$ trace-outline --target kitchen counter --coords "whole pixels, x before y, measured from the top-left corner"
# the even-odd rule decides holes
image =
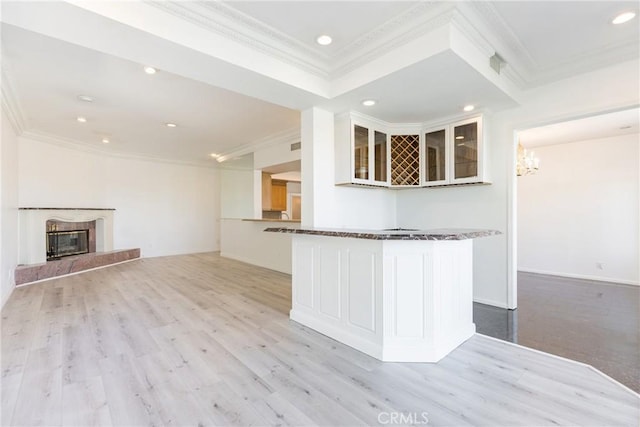
[[[376,240],[463,240],[502,234],[497,230],[474,229],[445,229],[425,230],[394,228],[395,229],[373,230],[327,229],[317,228],[300,228],[296,229],[272,227],[264,230],[267,232],[274,232],[336,237]]]
[[[242,219],[242,221],[262,222],[269,223],[300,223],[301,221],[302,220],[290,219],[270,219],[266,218],[260,219],[252,219],[248,218],[246,219]]]
[[[270,233],[285,233],[291,236],[292,252],[292,300],[291,319],[380,360],[394,362],[437,362],[474,334],[473,311],[473,239],[501,234],[494,230],[454,229],[422,230],[393,229],[383,230],[364,230],[272,227],[265,230]]]

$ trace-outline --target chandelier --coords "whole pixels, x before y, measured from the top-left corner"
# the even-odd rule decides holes
[[[534,174],[538,171],[539,167],[539,158],[535,157],[533,150],[528,152],[520,142],[518,144],[518,150],[516,170],[517,176],[529,175]]]

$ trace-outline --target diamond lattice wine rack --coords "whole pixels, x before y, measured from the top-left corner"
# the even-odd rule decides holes
[[[420,152],[419,135],[391,135],[391,184],[398,186],[420,186]]]

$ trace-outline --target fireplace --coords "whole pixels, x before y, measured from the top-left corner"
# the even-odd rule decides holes
[[[47,261],[60,259],[61,257],[89,253],[89,248],[88,244],[89,240],[89,230],[76,230],[74,231],[51,231],[47,232]]]
[[[58,260],[63,257],[88,253],[96,251],[96,221],[77,222],[54,220],[48,220],[46,223],[46,261]]]
[[[107,208],[60,208],[38,207],[19,207],[19,242],[18,263],[14,276],[16,285],[31,283],[65,275],[77,273],[140,258],[140,248],[113,250],[113,222],[115,209]]]
[[[59,250],[57,256],[66,255],[85,250],[83,240],[87,240],[87,253],[105,253],[113,250],[113,229],[114,209],[108,208],[57,208],[35,207],[20,207],[19,212],[19,242],[18,265],[34,265],[53,261],[52,256],[55,252],[51,246],[57,236],[59,247],[63,242],[65,247],[78,244],[81,249],[73,250],[67,248],[63,251]],[[79,234],[61,234],[61,232],[82,232]],[[62,257],[63,260],[72,260],[74,257]],[[58,234],[48,234],[56,231]]]

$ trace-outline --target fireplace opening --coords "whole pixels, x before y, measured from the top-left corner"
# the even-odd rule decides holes
[[[82,230],[60,231],[47,231],[47,261],[52,260],[56,260],[66,256],[82,254],[89,252],[89,230],[86,229]]]

